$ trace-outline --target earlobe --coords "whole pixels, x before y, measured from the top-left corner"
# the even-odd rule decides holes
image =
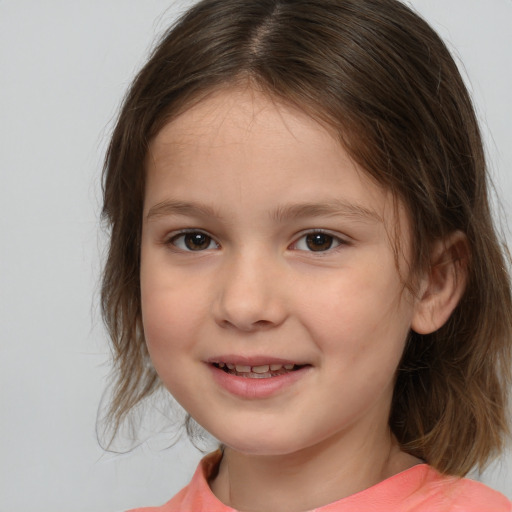
[[[456,307],[462,296],[466,287],[469,256],[469,249],[466,235],[460,231],[456,231],[445,238],[436,242],[432,251],[430,266],[420,284],[411,329],[420,334],[429,334],[441,328],[447,321]]]

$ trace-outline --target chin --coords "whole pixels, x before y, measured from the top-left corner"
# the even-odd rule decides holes
[[[270,434],[268,431],[260,435],[250,435],[245,431],[241,431],[239,436],[235,437],[231,435],[218,438],[222,444],[232,450],[245,455],[254,456],[280,456],[289,455],[307,447],[311,444],[304,441],[306,440],[293,439],[285,432],[281,435]]]

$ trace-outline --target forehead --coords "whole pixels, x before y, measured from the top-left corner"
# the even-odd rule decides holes
[[[166,124],[151,141],[146,163],[148,171],[164,168],[179,172],[179,167],[200,164],[201,159],[216,157],[221,153],[227,168],[230,161],[244,154],[246,164],[238,169],[241,174],[254,171],[262,178],[265,169],[294,168],[298,163],[309,164],[311,181],[318,175],[318,154],[323,156],[321,165],[326,166],[350,168],[364,181],[370,180],[369,176],[354,163],[337,138],[333,130],[311,118],[307,113],[284,103],[250,86],[233,86],[215,90]],[[230,172],[236,171],[231,167]]]
[[[321,199],[324,189],[326,200],[348,199],[357,202],[380,218],[388,217],[395,205],[390,193],[377,184],[362,168],[353,161],[332,129],[322,125],[305,112],[277,100],[251,87],[229,87],[214,91],[169,122],[160,130],[151,142],[146,163],[146,191],[160,189],[163,197],[165,186],[175,194],[188,193],[187,189],[197,176],[210,182],[224,180],[228,182],[227,187],[236,186],[239,197],[250,195],[254,187],[277,188],[284,175],[288,180],[280,197],[285,203],[287,198],[304,202]],[[346,197],[328,197],[331,188],[342,192]],[[209,189],[203,188],[203,197],[207,202]]]
[[[278,149],[288,144],[307,140],[309,149],[321,145],[332,145],[333,139],[327,128],[314,121],[307,113],[294,108],[271,96],[247,85],[226,87],[215,90],[191,106],[162,128],[153,140],[150,148],[154,156],[163,156],[169,143],[174,147],[172,153],[181,157],[193,147],[202,151],[209,150],[213,151],[225,145],[229,146],[244,145],[249,148],[248,142],[256,142],[266,149]],[[347,155],[339,145],[339,157],[346,159]]]

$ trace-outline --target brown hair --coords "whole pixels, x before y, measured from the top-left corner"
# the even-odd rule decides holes
[[[468,92],[449,52],[435,32],[417,15],[397,0],[204,0],[192,7],[165,35],[135,80],[125,100],[106,156],[104,175],[104,215],[112,235],[103,277],[102,296],[103,316],[111,337],[117,378],[110,413],[115,432],[128,411],[159,388],[159,380],[149,361],[142,328],[139,277],[139,256],[144,188],[144,162],[150,140],[166,122],[216,88],[242,80],[253,83],[275,98],[298,107],[334,129],[353,158],[376,180],[389,189],[408,209],[413,230],[413,269],[428,268],[432,243],[459,229],[466,234],[470,253],[466,291],[455,311],[443,327],[429,336],[411,332],[398,372],[389,425],[404,450],[424,460],[443,472],[464,476],[475,464],[482,466],[501,449],[508,429],[508,391],[511,381],[512,304],[506,252],[497,238],[490,212],[486,167],[480,132]]]

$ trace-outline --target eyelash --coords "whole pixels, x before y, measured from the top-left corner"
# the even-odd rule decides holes
[[[199,230],[189,229],[191,230],[184,230],[169,237],[165,243],[167,245],[174,246],[172,247],[185,252],[201,252],[205,250],[210,249],[210,245],[213,243],[216,247],[217,250],[220,246],[214,239],[211,235],[203,231]],[[179,247],[177,242],[182,238],[183,244],[187,243],[186,239],[187,235],[198,235],[203,237],[208,240],[208,244],[205,248],[199,249],[192,249],[185,247]]]
[[[316,229],[304,233],[287,247],[301,251],[315,253],[319,255],[336,250],[341,246],[349,245],[349,242],[340,237],[320,229]],[[212,249],[211,244],[215,245],[214,249],[220,248],[220,244],[210,235],[204,231],[191,229],[182,231],[171,236],[164,243],[180,251],[187,252],[201,252],[207,250]],[[319,235],[327,238],[328,247],[319,251],[304,249],[296,249],[303,239],[305,244],[315,241],[311,239],[309,241],[307,237],[319,236]],[[195,235],[204,238],[203,245],[208,244],[202,248],[192,249],[187,243],[187,235]],[[203,239],[199,238],[195,241],[200,241]],[[181,248],[178,244],[183,245]],[[325,243],[317,245],[325,245]]]
[[[318,255],[322,255],[329,252],[335,251],[341,247],[348,245],[348,241],[343,239],[340,237],[326,231],[320,229],[316,229],[304,233],[292,243],[289,247],[293,247],[297,250],[302,250],[300,251],[315,253]],[[308,242],[308,237],[313,237],[317,236],[325,237],[329,239],[328,247],[323,250],[316,251],[312,250],[304,249],[297,249],[297,247],[303,240],[306,245]],[[320,245],[325,245],[323,244],[317,244]]]

